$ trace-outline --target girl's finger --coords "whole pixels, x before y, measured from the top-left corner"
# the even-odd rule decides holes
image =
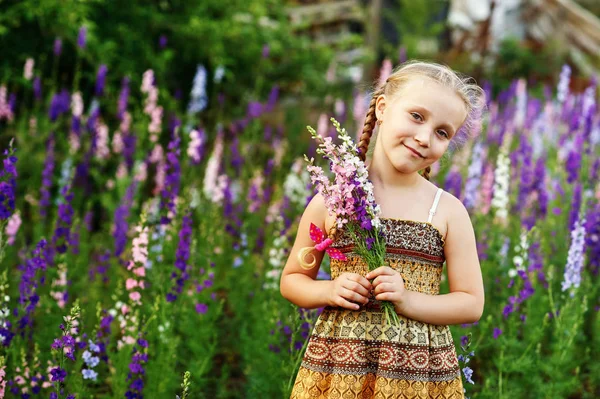
[[[333,302],[337,305],[343,308],[344,308],[352,310],[357,310],[361,308],[358,304],[354,303],[351,302],[342,297],[339,297]]]
[[[369,279],[373,279],[381,275],[392,275],[397,272],[393,269],[387,266],[382,266],[369,272],[365,277],[365,278]]]
[[[374,292],[376,295],[381,293],[388,292],[395,292],[394,288],[394,284],[393,284],[389,282],[385,282],[379,284],[374,291]]]
[[[344,288],[341,296],[346,299],[353,302],[361,303],[365,303],[369,300],[366,297],[358,293],[353,291],[346,288]]]

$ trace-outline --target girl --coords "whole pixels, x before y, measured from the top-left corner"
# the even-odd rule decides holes
[[[334,221],[328,214],[322,196],[316,195],[308,205],[301,219],[297,236],[280,281],[281,294],[292,303],[305,308],[325,308],[315,325],[292,392],[292,398],[463,398],[463,388],[455,349],[448,324],[475,323],[481,316],[484,304],[484,290],[473,228],[467,211],[458,199],[428,181],[431,165],[442,157],[450,144],[455,144],[468,131],[485,104],[484,91],[469,79],[460,77],[448,67],[431,63],[409,62],[397,69],[373,95],[358,146],[363,162],[376,122],[379,127],[374,150],[367,166],[377,202],[381,208],[381,219],[387,244],[386,265],[369,272],[366,263],[352,252],[352,242],[343,229],[335,234],[332,246],[346,254],[347,261],[331,260],[331,281],[315,281],[319,267],[308,270],[301,267],[298,258],[299,249],[313,245],[308,233],[311,222],[325,231],[333,231]],[[400,319],[399,326],[389,325],[383,316],[378,301],[392,301]],[[450,293],[439,296],[439,287],[444,261],[446,262]],[[319,266],[324,253],[314,251]]]

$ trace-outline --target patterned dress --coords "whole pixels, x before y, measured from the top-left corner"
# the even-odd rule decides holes
[[[464,398],[463,389],[456,352],[449,327],[442,325],[433,325],[409,319],[401,315],[399,326],[388,326],[376,300],[372,297],[368,304],[355,311],[342,308],[326,307],[316,322],[290,398]],[[444,260],[444,240],[438,229],[431,223],[383,218],[382,223],[386,236],[387,253],[386,258],[390,267],[400,272],[404,280],[406,289],[433,295],[438,295]],[[332,246],[339,249],[346,254],[348,261],[331,260],[331,278],[336,279],[343,271],[366,275],[368,268],[365,262],[352,252],[352,240],[343,230]],[[429,220],[433,216],[439,195],[437,195]]]

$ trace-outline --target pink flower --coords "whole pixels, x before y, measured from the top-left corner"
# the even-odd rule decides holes
[[[138,276],[143,277],[145,276],[145,269],[142,265],[141,267],[139,267],[134,270],[134,274]]]
[[[383,60],[383,63],[380,71],[379,82],[379,86],[383,86],[390,75],[391,75],[393,68],[392,62],[387,58]]]
[[[129,291],[138,286],[138,284],[137,280],[130,278],[129,277],[126,281],[126,289]]]
[[[18,209],[10,218],[6,227],[6,233],[8,237],[7,241],[8,245],[13,245],[16,235],[22,222]]]
[[[141,298],[141,294],[139,292],[135,291],[129,294],[129,298],[136,303],[139,303]]]

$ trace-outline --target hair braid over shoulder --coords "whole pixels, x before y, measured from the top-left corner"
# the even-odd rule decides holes
[[[363,162],[366,160],[366,156],[370,142],[371,137],[377,121],[376,110],[376,104],[377,98],[385,92],[385,85],[384,85],[374,92],[368,108],[362,133],[361,134],[358,145],[359,152],[359,157]]]

